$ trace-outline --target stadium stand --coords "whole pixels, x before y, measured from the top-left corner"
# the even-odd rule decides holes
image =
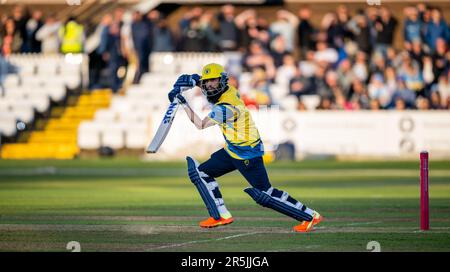
[[[314,1],[292,0],[276,5],[262,6],[200,5],[194,4],[166,6],[152,9],[156,2],[149,6],[140,1],[87,1],[86,5],[67,7],[59,6],[58,23],[62,24],[73,14],[85,28],[87,38],[85,57],[89,59],[89,74],[80,63],[87,64],[86,59],[80,61],[73,55],[26,54],[34,37],[25,35],[21,47],[1,47],[9,62],[21,68],[19,73],[6,76],[3,82],[4,93],[0,101],[0,131],[4,138],[16,139],[17,144],[3,144],[2,158],[19,158],[26,148],[20,145],[40,143],[49,145],[50,152],[36,156],[42,158],[46,157],[73,158],[79,150],[95,151],[102,147],[109,147],[117,150],[130,149],[142,150],[153,133],[150,128],[154,115],[163,110],[167,102],[167,94],[177,76],[182,73],[198,73],[204,64],[214,62],[225,64],[232,83],[238,87],[245,104],[255,108],[267,105],[276,105],[285,110],[299,111],[332,110],[354,111],[361,110],[447,110],[450,106],[450,55],[449,51],[450,29],[448,25],[450,5],[437,1],[408,5],[399,1],[389,1],[389,6],[376,6],[353,2],[344,5],[337,1],[329,1],[330,5],[313,6]],[[44,25],[44,20],[32,12],[26,17],[23,7],[10,6],[4,10],[14,15],[14,20],[2,16],[0,24],[18,29],[11,33],[6,32],[1,35],[9,38],[24,35],[21,31],[26,21]],[[23,126],[27,128],[35,126],[39,116],[44,117],[44,124],[22,141],[17,140]],[[196,91],[189,94],[196,107],[201,110],[206,105]],[[83,94],[69,103],[70,90],[83,87]],[[51,113],[55,104],[61,107],[56,117]],[[45,6],[30,4],[31,11]],[[419,36],[415,37],[414,29],[419,25]],[[127,11],[123,8],[142,3]],[[56,147],[67,140],[67,147]],[[152,31],[142,36],[143,31]]]

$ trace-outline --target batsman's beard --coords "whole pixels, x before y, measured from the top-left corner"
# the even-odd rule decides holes
[[[214,95],[206,95],[207,100],[209,103],[216,104],[222,95],[224,93],[228,90],[228,86],[226,86],[226,87],[222,89],[224,90]]]

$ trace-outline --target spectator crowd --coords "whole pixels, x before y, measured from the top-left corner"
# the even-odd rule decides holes
[[[240,51],[242,55],[241,65],[243,73],[231,73],[230,81],[238,86],[247,105],[280,105],[285,98],[295,99],[298,111],[306,109],[305,98],[312,95],[319,98],[317,109],[361,110],[408,109],[450,109],[450,28],[444,17],[440,8],[419,4],[405,7],[402,15],[392,14],[388,7],[382,6],[378,7],[372,6],[352,12],[344,5],[338,6],[334,12],[326,13],[317,25],[312,22],[312,9],[303,6],[295,13],[281,9],[277,10],[275,19],[271,22],[252,8],[238,13],[233,5],[223,5],[217,13],[207,9],[196,7],[190,8],[180,19],[175,27],[170,27],[164,14],[155,9],[145,14],[133,11],[131,25],[124,22],[124,9],[116,9],[112,14],[106,14],[86,39],[86,27],[74,18],[61,22],[51,15],[44,18],[41,11],[35,10],[30,13],[22,6],[17,6],[10,15],[0,13],[0,49],[3,57],[13,53],[88,53],[90,58],[90,88],[109,86],[116,92],[120,89],[132,48],[137,53],[138,67],[134,82],[138,83],[142,74],[149,72],[149,55],[153,52],[178,51],[210,52]],[[402,45],[394,47],[395,35],[401,35]],[[403,21],[403,29],[399,29],[399,20]]]

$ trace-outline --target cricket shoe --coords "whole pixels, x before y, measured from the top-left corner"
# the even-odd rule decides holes
[[[310,221],[304,221],[300,224],[296,226],[293,227],[294,231],[299,232],[308,232],[312,230],[312,228],[323,220],[323,218],[318,212],[314,212],[313,219]]]
[[[217,220],[212,217],[209,218],[199,223],[200,227],[205,228],[212,228],[217,227],[223,225],[231,224],[234,220],[233,217],[230,217],[226,219],[222,217],[221,218]]]

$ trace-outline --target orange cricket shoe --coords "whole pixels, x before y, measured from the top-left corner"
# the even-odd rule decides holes
[[[230,217],[226,219],[222,217],[218,220],[217,220],[212,217],[209,218],[199,223],[200,227],[205,228],[212,228],[233,223],[234,220],[233,217]]]
[[[314,220],[308,221],[304,221],[300,224],[296,226],[293,227],[294,231],[299,232],[308,232],[312,230],[313,226],[317,225],[319,223],[323,220],[323,218],[318,212],[314,212],[313,219]]]

